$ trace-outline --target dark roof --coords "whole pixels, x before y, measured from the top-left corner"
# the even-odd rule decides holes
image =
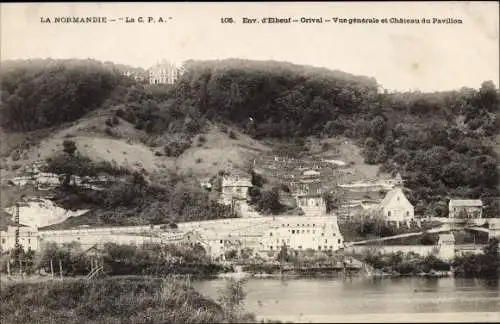
[[[324,183],[320,182],[292,182],[294,183],[290,183],[290,187],[292,194],[299,195],[318,195],[322,194],[327,191],[327,189]]]

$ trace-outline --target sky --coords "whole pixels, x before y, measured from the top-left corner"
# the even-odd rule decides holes
[[[409,90],[431,91],[450,90],[465,87],[478,88],[483,81],[490,80],[499,86],[499,6],[497,2],[367,2],[351,3],[347,2],[233,3],[65,3],[41,4],[1,3],[1,60],[37,58],[89,58],[147,68],[163,58],[178,64],[187,59],[213,59],[236,58],[260,60],[276,60],[341,70],[353,74],[374,77],[385,89],[402,91]],[[275,17],[322,17],[326,19],[334,17],[353,18],[454,18],[463,20],[462,24],[337,24],[332,23],[314,24],[242,24],[242,17],[261,19]],[[172,17],[168,22],[151,24],[145,23],[69,24],[53,23],[54,17],[95,16],[112,18],[125,17]],[[221,23],[221,17],[231,17],[236,21],[232,24]],[[42,17],[51,19],[52,23],[40,23]]]

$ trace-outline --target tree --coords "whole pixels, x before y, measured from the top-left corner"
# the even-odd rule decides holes
[[[218,300],[224,309],[225,315],[229,322],[235,322],[240,316],[243,309],[243,304],[246,297],[246,294],[243,288],[243,281],[230,278],[226,284],[223,290],[220,291]]]
[[[326,205],[326,212],[328,213],[332,211],[337,210],[341,207],[344,202],[346,198],[346,194],[345,190],[338,186],[335,186],[335,187],[332,191],[323,193],[323,198]]]
[[[70,156],[73,156],[76,150],[77,150],[76,143],[72,140],[64,140],[63,143],[63,151]]]
[[[276,214],[282,212],[284,208],[280,201],[279,188],[273,188],[269,190],[262,190],[259,199],[257,203],[257,208],[261,211],[273,214]]]

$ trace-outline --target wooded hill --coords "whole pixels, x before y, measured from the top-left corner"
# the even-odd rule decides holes
[[[486,214],[490,216],[498,215],[498,157],[493,146],[499,139],[500,122],[498,115],[500,103],[500,93],[492,81],[486,81],[475,89],[464,88],[459,90],[431,93],[412,92],[396,93],[382,92],[375,79],[341,72],[280,62],[236,60],[231,59],[219,61],[187,61],[184,66],[185,72],[174,86],[149,86],[124,77],[115,66],[94,61],[60,61],[48,60],[2,64],[2,128],[9,131],[30,131],[58,125],[81,118],[93,110],[116,109],[116,116],[129,122],[153,137],[159,134],[181,134],[181,139],[168,144],[167,155],[177,156],[190,145],[191,138],[205,131],[207,122],[224,124],[259,140],[272,138],[288,142],[301,143],[308,135],[321,138],[343,136],[354,140],[362,147],[366,164],[380,164],[383,171],[401,173],[411,191],[410,200],[422,211],[426,209],[438,215],[446,215],[448,198],[482,198],[486,204]]]

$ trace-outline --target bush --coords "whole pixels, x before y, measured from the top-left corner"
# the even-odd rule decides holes
[[[237,139],[237,136],[235,132],[231,130],[230,132],[229,130],[229,138],[233,139]]]
[[[105,131],[105,135],[106,133],[107,135],[112,137],[116,137],[115,133],[113,131],[110,127],[106,127]]]
[[[183,154],[185,150],[189,149],[192,144],[190,140],[181,140],[175,141],[177,140],[170,140],[164,147],[164,151],[166,156],[171,157],[178,157]]]
[[[16,150],[16,151],[13,152],[11,157],[13,161],[19,161],[21,157],[21,156],[20,152]]]

